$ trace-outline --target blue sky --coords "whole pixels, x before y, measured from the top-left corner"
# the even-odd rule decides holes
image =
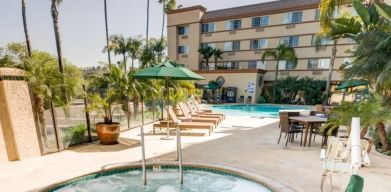
[[[81,67],[98,65],[99,60],[106,62],[106,56],[102,51],[105,44],[105,35],[103,5],[103,0],[64,0],[60,7],[60,28],[62,37],[63,55],[74,64]],[[108,0],[109,34],[122,34],[125,36],[145,35],[146,19],[146,0]],[[26,0],[27,6],[28,27],[33,49],[44,50],[55,54],[55,44],[50,9],[50,0]],[[24,42],[24,37],[21,13],[21,0],[0,0],[0,48],[11,42]],[[176,5],[183,5],[184,7],[196,5],[203,5],[209,10],[219,9],[263,2],[269,0],[178,0]],[[157,0],[150,0],[150,37],[160,37],[162,20],[162,14],[161,5],[157,3]]]

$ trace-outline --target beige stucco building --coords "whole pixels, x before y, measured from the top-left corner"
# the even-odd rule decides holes
[[[275,69],[278,62],[280,79],[289,76],[308,76],[318,79],[327,79],[332,51],[332,41],[323,38],[320,47],[315,45],[316,34],[320,31],[319,16],[319,0],[288,0],[286,1],[276,1],[219,10],[209,11],[203,6],[196,6],[178,9],[168,12],[168,54],[169,58],[183,64],[207,78],[203,83],[213,80],[220,76],[224,76],[225,82],[224,87],[237,87],[238,92],[237,97],[251,95],[254,103],[262,92],[263,88],[271,85],[275,77]],[[261,61],[262,53],[268,49],[275,48],[282,43],[294,48],[299,59],[296,67],[289,62],[273,60],[269,58],[264,62]],[[338,50],[332,76],[333,85],[342,79],[337,70],[344,62],[349,62],[351,56],[344,50],[354,49],[354,42],[349,39],[343,39],[338,42]],[[213,56],[210,60],[208,69],[197,50],[203,46],[209,46],[221,49],[224,53],[215,65]],[[255,83],[255,91],[247,92],[248,83]],[[348,11],[352,8],[347,5],[343,8]]]

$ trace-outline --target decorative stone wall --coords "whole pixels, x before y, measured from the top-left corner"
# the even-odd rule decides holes
[[[30,157],[41,155],[37,131],[35,125],[29,89],[26,81],[25,80],[25,73],[23,70],[11,68],[0,68],[0,122],[1,126],[0,135],[0,160],[18,160]],[[4,158],[5,154],[7,158]]]

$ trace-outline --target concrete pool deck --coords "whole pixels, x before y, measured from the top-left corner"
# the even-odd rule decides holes
[[[313,146],[304,148],[299,146],[297,142],[288,144],[288,149],[277,143],[279,129],[277,128],[278,120],[270,118],[259,119],[255,118],[229,116],[211,136],[199,136],[207,133],[202,131],[183,132],[182,140],[184,149],[183,154],[184,161],[201,162],[207,162],[235,167],[270,177],[293,188],[298,191],[319,191],[322,164],[319,159],[320,147],[320,136]],[[140,161],[141,153],[139,142],[139,129],[135,129],[121,133],[121,143],[113,146],[104,146],[97,144],[87,144],[75,147],[62,152],[16,162],[0,163],[0,182],[1,190],[6,192],[35,191],[52,184],[92,172],[100,170],[102,166],[113,163],[130,162]],[[365,191],[388,192],[391,188],[391,159],[372,151],[370,155],[372,167],[365,167],[360,170],[360,175],[365,178]],[[176,159],[176,145],[175,140],[160,140],[164,133],[156,135],[151,135],[152,127],[150,124],[146,129],[146,154],[148,161],[167,160]],[[336,175],[333,180],[336,191],[344,178],[342,175]],[[325,188],[329,188],[329,182]]]

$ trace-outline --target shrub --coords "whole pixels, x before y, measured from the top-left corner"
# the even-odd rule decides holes
[[[85,124],[79,123],[81,124],[78,124],[65,130],[64,133],[62,140],[64,144],[65,147],[83,142],[86,140],[85,134],[87,130],[87,128]]]
[[[262,96],[261,95],[257,101],[257,103],[258,103],[262,104],[266,102],[266,101],[265,97]]]

